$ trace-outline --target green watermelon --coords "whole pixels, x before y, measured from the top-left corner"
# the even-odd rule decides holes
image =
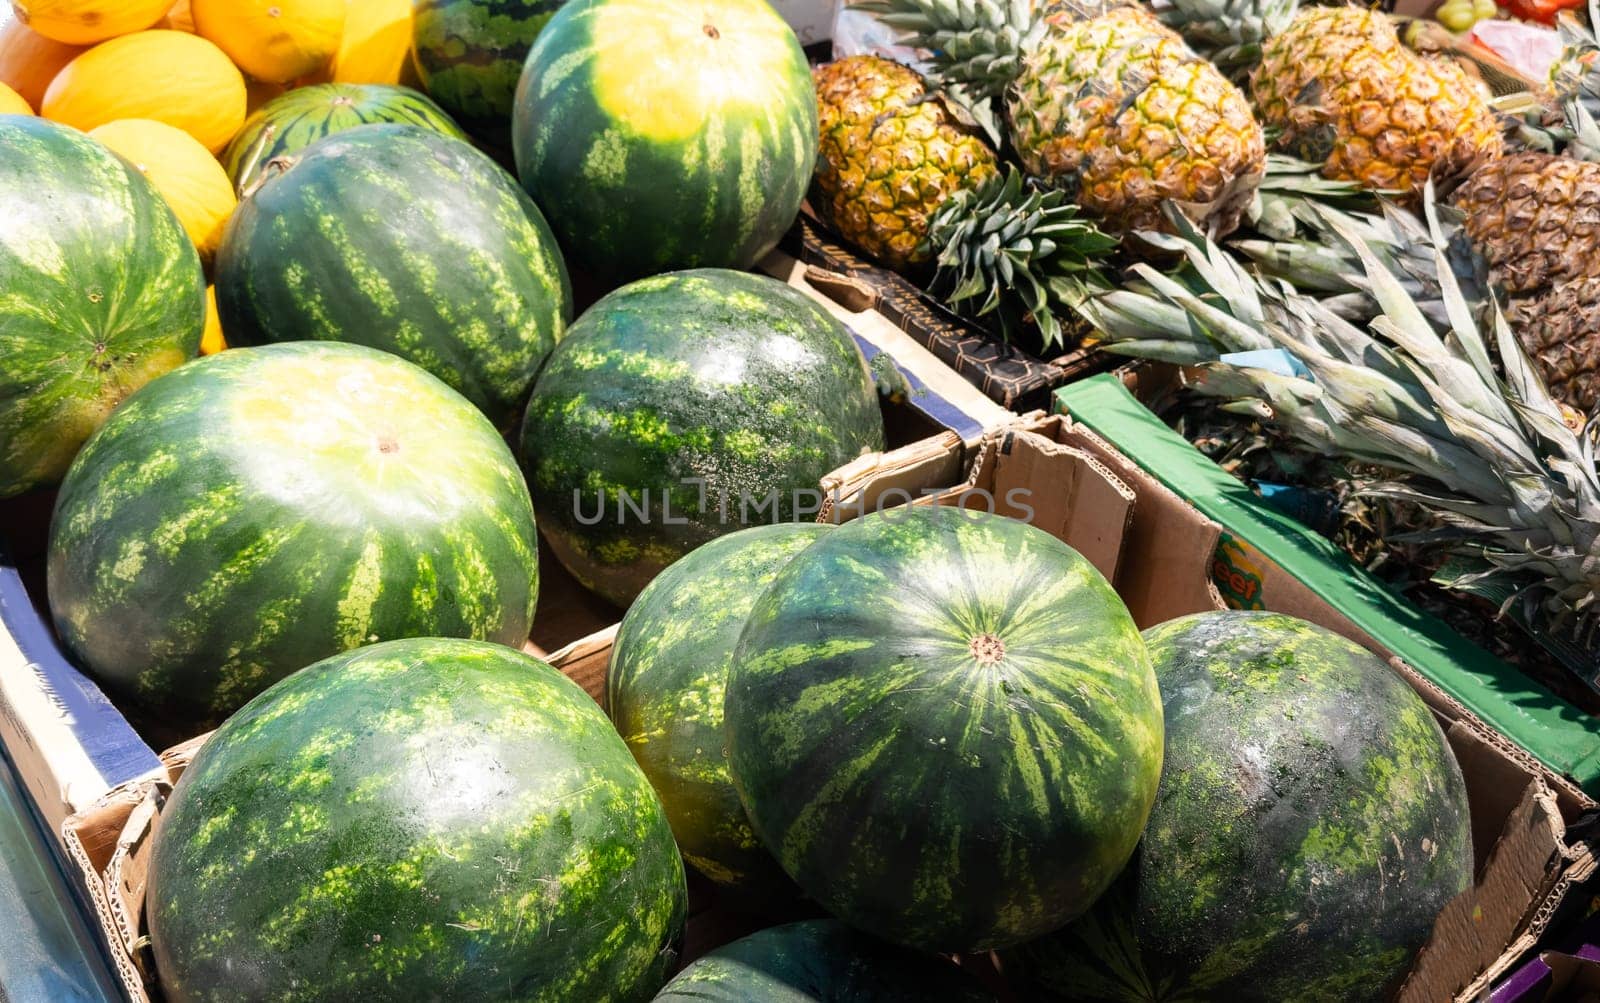
[[[544,27],[566,0],[415,0],[413,18],[413,52],[418,73],[424,88],[477,138],[492,147],[509,152],[511,118],[515,92],[529,50]]]
[[[709,0],[696,4],[661,3],[656,0],[575,0],[559,11],[533,46],[517,90],[513,132],[515,160],[522,183],[550,218],[575,267],[615,283],[671,269],[698,267],[748,268],[774,247],[796,217],[815,163],[819,131],[814,90],[807,62],[793,31],[764,0]]]
[[[131,391],[196,355],[205,321],[205,280],[197,252],[167,205],[142,174],[94,140],[73,129],[33,117],[0,115],[0,378],[0,499],[60,480],[81,445]]]
[[[754,835],[728,773],[722,735],[723,696],[732,654],[747,615],[762,591],[789,560],[820,537],[829,527],[815,523],[785,523],[749,528],[709,542],[673,564],[647,586],[627,612],[615,637],[607,676],[606,703],[611,718],[664,803],[676,840],[686,860],[713,882],[751,897],[789,891],[788,880]]]
[[[539,375],[522,428],[521,453],[546,539],[562,563],[580,583],[624,607],[666,566],[707,541],[750,524],[793,521],[816,513],[820,478],[863,452],[883,449],[883,428],[872,381],[849,331],[807,296],[772,278],[730,271],[698,270],[644,279],[604,297],[575,323]]]
[[[224,352],[181,367],[136,392],[83,448],[61,487],[51,525],[47,585],[54,622],[69,651],[100,680],[169,719],[197,724],[225,716],[275,681],[314,661],[369,642],[416,636],[472,637],[520,646],[528,635],[538,584],[535,526],[527,489],[503,439],[468,402],[422,370],[393,356],[357,346],[306,342]]]
[[[685,877],[659,802],[602,712],[580,688],[551,667],[510,649],[481,642],[428,638],[377,644],[321,661],[287,678],[246,706],[203,744],[163,811],[153,850],[147,898],[150,933],[165,996],[170,1001],[481,1000],[648,1000],[672,971],[686,915]]]
[[[410,124],[463,140],[466,135],[442,109],[425,95],[406,87],[376,84],[329,83],[293,89],[261,106],[249,117],[229,145],[221,160],[241,197],[250,191],[261,177],[267,164],[275,159],[295,155],[323,137],[367,124]]]
[[[965,953],[1012,945],[1057,929],[1089,908],[1121,870],[1140,839],[1161,767],[1162,715],[1154,674],[1134,621],[1112,588],[1084,557],[1043,531],[1017,521],[951,508],[917,508],[874,514],[835,530],[789,562],[755,605],[738,644],[725,698],[725,732],[733,780],[758,835],[802,889],[837,917],[884,938],[921,949]]]
[[[811,920],[765,929],[716,950],[691,963],[655,997],[656,1003],[855,1003],[992,1003],[996,999],[977,979],[947,961],[884,943],[834,920]]]
[[[538,369],[572,318],[572,293],[564,263],[541,214],[505,172],[469,144],[414,125],[373,125],[327,137],[306,149],[294,169],[265,183],[230,219],[216,262],[216,305],[231,346],[305,340],[343,340],[390,351],[428,370],[468,398],[500,428],[512,427],[521,412]]]
[[[1333,633],[1291,617],[1270,613],[1220,612],[1181,618],[1146,632],[1167,712],[1166,766],[1146,835],[1120,896],[1110,897],[1083,922],[1021,949],[1006,965],[1055,998],[1128,1001],[1241,1000],[1363,1003],[1384,998],[1402,979],[1444,905],[1472,883],[1473,853],[1465,786],[1458,766],[1426,703],[1376,656]]]

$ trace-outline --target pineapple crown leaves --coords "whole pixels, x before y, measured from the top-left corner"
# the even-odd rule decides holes
[[[982,121],[981,106],[1000,96],[1021,73],[1023,55],[1037,42],[1045,26],[1035,15],[1032,0],[859,0],[852,8],[877,15],[883,23],[910,33],[915,44],[932,52],[930,82],[952,93]]]
[[[1022,173],[1008,165],[1003,173],[946,200],[930,221],[927,239],[937,264],[930,288],[957,311],[976,318],[995,317],[1007,342],[1017,339],[1031,319],[1047,347],[1064,343],[1059,311],[1076,309],[1092,291],[1108,286],[1099,262],[1118,248],[1118,241],[1084,218],[1062,192],[1025,183]]]
[[[1425,194],[1427,243],[1446,321],[1442,328],[1413,302],[1404,281],[1357,232],[1343,230],[1381,312],[1363,330],[1277,279],[1255,276],[1193,227],[1177,226],[1165,245],[1184,259],[1177,275],[1164,275],[1147,265],[1136,267],[1137,286],[1096,298],[1088,307],[1114,351],[1202,364],[1198,389],[1229,401],[1228,409],[1261,418],[1313,450],[1388,469],[1395,478],[1372,487],[1370,493],[1423,505],[1440,520],[1433,538],[1484,561],[1494,570],[1482,573],[1514,584],[1513,597],[1555,629],[1569,629],[1587,643],[1600,634],[1600,489],[1593,422],[1580,433],[1569,428],[1493,299],[1474,305],[1456,276],[1454,221],[1434,204],[1431,188]],[[1217,363],[1221,354],[1279,347],[1293,353],[1313,375],[1310,379]]]
[[[1263,42],[1283,32],[1292,21],[1299,6],[1299,0],[1153,0],[1150,7],[1164,23],[1180,33],[1197,52],[1215,64],[1234,82],[1242,83],[1261,60]]]

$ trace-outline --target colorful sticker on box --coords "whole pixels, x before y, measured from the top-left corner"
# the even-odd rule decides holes
[[[1213,560],[1212,571],[1213,580],[1224,601],[1233,609],[1261,610],[1266,608],[1263,596],[1263,576],[1260,553],[1248,544],[1224,532]]]

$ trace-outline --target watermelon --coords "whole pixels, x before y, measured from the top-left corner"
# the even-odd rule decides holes
[[[872,381],[849,331],[807,296],[772,278],[721,270],[698,270],[644,279],[602,298],[575,323],[539,375],[522,428],[521,453],[546,539],[561,562],[580,583],[624,607],[666,566],[702,544],[746,525],[812,517],[820,504],[819,478],[864,452],[883,449],[883,428]]]
[[[277,680],[316,660],[372,641],[421,636],[469,637],[521,645],[528,635],[538,584],[535,526],[526,487],[503,439],[468,402],[426,372],[396,357],[358,346],[306,342],[222,352],[174,370],[135,393],[84,447],[61,485],[50,531],[47,576],[49,603],[58,633],[72,654],[104,683],[172,721],[199,724],[223,717]]]
[[[432,638],[395,641],[340,654],[297,672],[252,701],[204,743],[165,807],[154,843],[147,896],[150,935],[167,1000],[648,1000],[672,971],[686,915],[685,876],[659,802],[600,709],[579,687],[545,663],[492,643]]]
[[[757,597],[794,555],[807,548],[830,527],[815,523],[784,523],[742,530],[709,542],[671,565],[645,588],[624,617],[614,641],[607,677],[606,703],[610,716],[662,800],[685,860],[715,883],[754,898],[790,891],[785,875],[755,837],[728,773],[722,738],[722,701],[733,651],[746,618]]]
[[[413,18],[413,53],[418,74],[427,92],[484,144],[509,153],[511,117],[515,92],[529,50],[544,27],[566,0],[415,0]]]
[[[888,944],[854,930],[835,920],[810,920],[766,929],[719,948],[690,964],[655,997],[656,1003],[751,1003],[992,1003],[996,999],[977,979],[947,961]]]
[[[1151,662],[1131,616],[1109,584],[1084,557],[1046,532],[1021,522],[948,508],[917,508],[873,514],[835,530],[790,561],[755,604],[738,643],[725,697],[725,733],[734,783],[758,836],[802,889],[840,919],[889,940],[927,950],[966,953],[1017,944],[1056,929],[1085,911],[1118,875],[1136,846],[1152,802],[1161,766],[1162,713]]]
[[[806,59],[792,30],[764,0],[712,0],[690,5],[641,0],[575,0],[560,10],[534,45],[517,89],[512,130],[516,165],[522,183],[550,218],[575,267],[615,283],[672,269],[699,267],[748,268],[774,247],[796,217],[815,163],[819,130],[814,90]]]
[[[205,320],[205,280],[197,252],[168,206],[142,174],[83,133],[35,117],[0,115],[0,376],[0,499],[59,481],[81,445],[131,391],[196,355]]]
[[[503,170],[468,144],[413,125],[373,125],[324,138],[306,149],[294,169],[265,183],[230,219],[216,262],[216,303],[230,346],[305,340],[335,340],[359,343],[394,353],[427,369],[468,398],[500,428],[510,428],[520,415],[539,367],[572,318],[572,292],[561,255],[539,211]]]
[[[1176,1000],[1367,1001],[1385,998],[1405,974],[1443,906],[1470,885],[1474,866],[1469,813],[1463,778],[1444,737],[1422,699],[1377,657],[1330,631],[1279,613],[1218,612],[1186,617],[1154,628],[1146,634],[1167,710],[1166,765],[1147,833],[1122,890],[1074,927],[1022,948],[1006,965],[1055,998],[1094,1000]]]
[[[376,84],[327,83],[293,89],[261,106],[248,118],[223,155],[222,162],[241,197],[245,195],[259,182],[268,163],[278,158],[293,156],[323,137],[367,124],[411,124],[454,138],[467,138],[453,120],[426,95],[406,87]]]

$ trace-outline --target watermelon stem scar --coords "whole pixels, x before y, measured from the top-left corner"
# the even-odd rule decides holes
[[[999,663],[1004,657],[1006,649],[1004,642],[999,638],[991,633],[984,633],[974,638],[970,643],[969,648],[974,658],[982,665],[991,665]]]

